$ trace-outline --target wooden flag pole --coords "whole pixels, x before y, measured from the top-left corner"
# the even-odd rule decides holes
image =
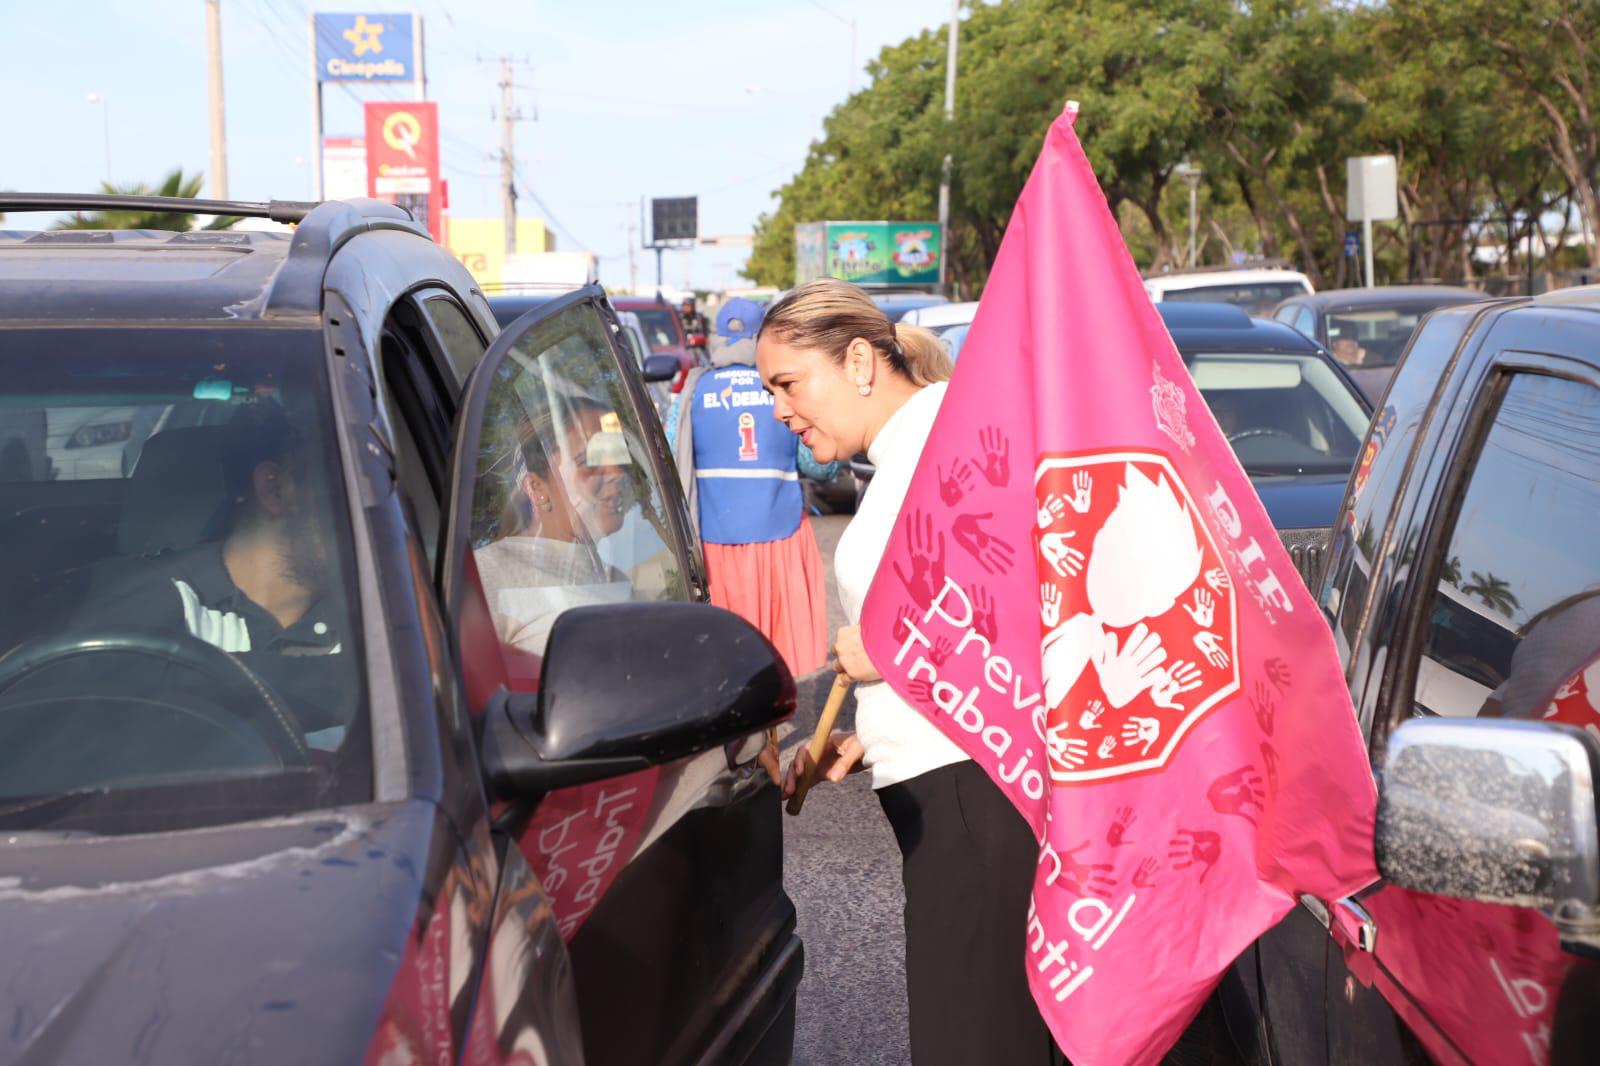
[[[796,783],[796,788],[788,803],[786,810],[789,815],[798,815],[804,802],[805,796],[817,779],[817,768],[845,699],[853,683],[846,675],[840,674],[835,680],[809,745],[810,764],[805,774]]]

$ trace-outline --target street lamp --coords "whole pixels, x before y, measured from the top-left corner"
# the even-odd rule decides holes
[[[1174,172],[1184,180],[1189,190],[1189,218],[1188,268],[1192,269],[1196,266],[1197,258],[1197,191],[1204,169],[1185,160],[1174,168]]]
[[[111,182],[111,153],[110,149],[109,104],[108,98],[98,91],[90,91],[87,95],[87,101],[93,104],[100,104],[102,109],[103,121],[105,167],[105,180],[108,186]]]

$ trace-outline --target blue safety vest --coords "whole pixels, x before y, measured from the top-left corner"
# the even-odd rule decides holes
[[[793,535],[799,527],[804,509],[796,462],[798,438],[772,416],[773,397],[762,387],[757,371],[748,365],[736,364],[703,373],[691,401],[692,437],[702,539],[709,543],[730,545],[778,541]]]

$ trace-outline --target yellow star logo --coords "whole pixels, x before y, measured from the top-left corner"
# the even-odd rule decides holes
[[[369,23],[364,15],[358,15],[354,25],[343,32],[342,36],[352,44],[354,57],[359,58],[368,52],[381,53],[383,48],[380,38],[385,28],[383,23]]]

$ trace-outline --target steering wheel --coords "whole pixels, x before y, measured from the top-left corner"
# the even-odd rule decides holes
[[[280,698],[265,681],[238,658],[198,639],[119,630],[92,634],[68,633],[36,640],[17,646],[0,658],[0,694],[32,674],[69,659],[104,653],[137,654],[187,668],[233,688],[247,688],[256,699],[222,710],[210,704],[185,705],[185,710],[211,722],[226,724],[228,719],[242,718],[286,767],[304,767],[310,764],[308,751],[294,718]]]
[[[1278,437],[1289,440],[1297,444],[1303,443],[1291,433],[1274,427],[1253,427],[1227,436],[1227,440],[1230,444],[1242,440],[1259,437]]]

